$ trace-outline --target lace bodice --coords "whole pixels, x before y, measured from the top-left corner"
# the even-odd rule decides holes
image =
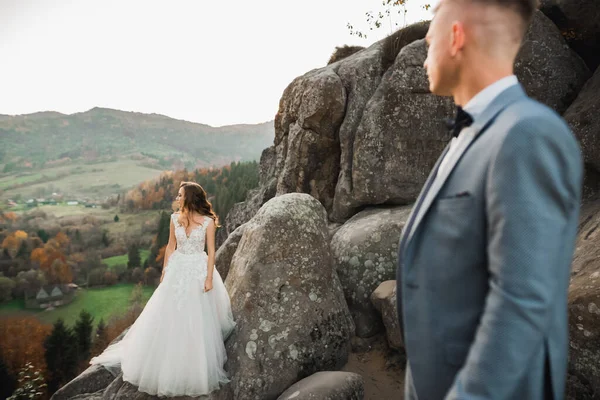
[[[190,233],[189,237],[187,236],[185,227],[178,222],[179,214],[173,213],[171,217],[175,228],[175,233],[177,244],[177,251],[186,254],[203,253],[205,249],[206,229],[211,220],[209,217],[204,217],[204,222],[200,225],[194,227]]]

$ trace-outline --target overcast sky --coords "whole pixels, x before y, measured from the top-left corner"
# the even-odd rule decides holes
[[[390,33],[389,26],[379,29],[366,40],[351,36],[346,26],[348,21],[357,27],[366,28],[364,12],[381,10],[381,0],[231,0],[227,1],[184,0],[0,0],[0,114],[20,114],[51,110],[69,114],[85,111],[96,106],[148,113],[159,113],[175,118],[217,126],[241,123],[257,123],[273,119],[283,90],[296,76],[325,65],[334,48],[345,44],[368,45]],[[431,18],[430,12],[422,9],[423,0],[408,0],[407,22]]]

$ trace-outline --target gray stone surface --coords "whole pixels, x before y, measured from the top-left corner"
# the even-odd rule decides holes
[[[331,247],[335,266],[343,288],[345,297],[356,326],[356,335],[360,337],[370,337],[383,330],[382,319],[373,306],[370,297],[373,291],[384,281],[395,279],[397,266],[397,254],[400,235],[410,211],[410,207],[389,207],[368,209],[357,214],[349,220],[337,231],[332,240]]]
[[[226,284],[232,300],[232,307],[238,325],[227,345],[229,359],[227,368],[232,377],[232,386],[235,398],[256,399],[274,399],[295,382],[317,371],[340,368],[347,362],[354,325],[344,299],[342,289],[332,264],[329,246],[326,212],[321,203],[309,195],[293,193],[276,197],[265,204],[253,219],[248,222],[231,264]]]
[[[294,384],[278,397],[278,400],[360,400],[364,399],[364,381],[361,375],[355,373],[335,371],[325,371],[323,372],[318,372]]]

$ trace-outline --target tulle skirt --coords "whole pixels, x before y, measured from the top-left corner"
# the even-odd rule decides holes
[[[230,381],[223,367],[227,359],[224,342],[235,326],[231,310],[230,299],[221,277],[215,268],[213,275],[213,290],[204,293],[207,261],[206,253],[183,254],[177,250],[170,257],[163,281],[158,287],[135,322],[121,341],[110,346],[100,355],[92,359],[90,363],[105,365],[108,369],[120,366],[124,380],[138,386],[139,391],[158,396],[200,396],[219,389],[220,385]]]

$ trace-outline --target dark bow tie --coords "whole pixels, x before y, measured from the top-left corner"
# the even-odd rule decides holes
[[[470,114],[466,112],[458,105],[457,108],[455,120],[447,119],[446,122],[447,127],[451,133],[453,137],[458,137],[463,128],[470,126],[473,122],[473,119]]]

